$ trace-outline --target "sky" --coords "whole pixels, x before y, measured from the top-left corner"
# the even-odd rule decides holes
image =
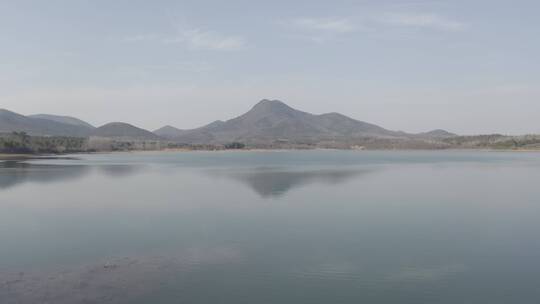
[[[0,107],[26,115],[41,113],[75,116],[98,126],[113,121],[123,121],[152,130],[167,125],[185,129],[198,127],[213,121],[229,119],[245,112],[261,99],[278,99],[297,109],[316,114],[337,112],[393,130],[421,132],[439,128],[462,134],[498,133],[509,134],[540,133],[540,2],[535,0],[500,1],[496,0],[400,1],[395,0],[347,1],[284,1],[230,0],[226,1],[120,0],[0,0]]]

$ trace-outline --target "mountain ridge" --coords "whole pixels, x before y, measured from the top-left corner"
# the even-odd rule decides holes
[[[270,146],[274,143],[282,143],[306,145],[315,145],[319,143],[327,143],[331,146],[338,142],[342,146],[352,146],[369,138],[386,141],[401,140],[423,140],[428,141],[452,137],[457,135],[444,130],[438,129],[422,133],[415,134],[389,130],[377,125],[355,119],[340,113],[334,112],[319,114],[313,114],[296,109],[279,100],[263,99],[254,105],[245,113],[224,121],[218,120],[194,129],[181,129],[167,125],[152,132],[124,122],[114,122],[106,124],[97,128],[86,122],[74,117],[46,114],[39,114],[26,116],[0,108],[0,133],[17,132],[26,132],[31,135],[62,136],[93,137],[102,137],[143,140],[165,140],[180,144],[224,145],[233,142],[240,142],[254,146]]]
[[[228,142],[237,141],[252,143],[267,141],[313,142],[324,140],[343,139],[349,137],[384,137],[388,138],[403,137],[407,134],[401,132],[388,130],[376,125],[357,120],[338,113],[328,113],[317,115],[295,109],[278,100],[263,99],[253,106],[248,112],[223,122],[210,124],[199,128],[183,131],[173,138],[175,141],[192,144],[207,144],[211,143],[220,144]]]
[[[170,125],[167,125],[153,131],[151,132],[161,137],[166,138],[173,138],[180,135],[181,133],[185,132],[185,130],[179,129]]]
[[[112,138],[126,138],[144,140],[158,140],[161,138],[159,136],[149,131],[135,126],[127,123],[119,122],[112,122],[101,126],[97,128],[92,132],[92,136]]]
[[[13,132],[25,132],[32,135],[66,136],[80,136],[84,137],[90,134],[89,128],[62,123],[46,119],[29,117],[4,109],[0,109],[0,132],[6,133]]]
[[[87,127],[91,129],[94,129],[95,127],[89,123],[80,119],[70,116],[55,115],[49,114],[36,114],[32,115],[28,115],[27,117],[34,118],[49,120],[71,125],[82,126]]]

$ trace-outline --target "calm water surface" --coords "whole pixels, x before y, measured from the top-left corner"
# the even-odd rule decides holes
[[[70,158],[21,161],[0,161],[0,303],[296,303],[540,303],[540,153],[448,152],[373,152],[309,151],[305,152],[220,152],[75,155]]]

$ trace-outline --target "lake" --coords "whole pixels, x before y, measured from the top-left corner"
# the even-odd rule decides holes
[[[479,152],[471,151],[392,151],[378,152],[356,151],[277,151],[273,152],[184,152],[96,154],[37,159],[0,161],[0,303],[258,303],[490,303],[540,303],[540,153]]]

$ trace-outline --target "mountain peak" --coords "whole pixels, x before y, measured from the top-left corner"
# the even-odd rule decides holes
[[[259,108],[264,107],[262,108],[279,107],[284,107],[291,108],[283,102],[278,100],[274,100],[264,99],[260,101],[252,108]]]
[[[278,100],[273,100],[263,99],[254,106],[247,114],[251,114],[259,116],[260,115],[266,116],[267,115],[293,115],[293,113],[300,112],[292,108],[283,102]]]
[[[93,135],[103,137],[123,137],[127,138],[150,139],[157,139],[160,137],[155,134],[127,123],[119,122],[111,122],[100,127],[94,130]]]
[[[179,130],[177,131],[181,130],[177,128],[170,125],[166,125],[162,127],[154,131],[154,132],[163,131],[168,130],[166,131],[171,130]]]
[[[275,141],[286,141],[292,143],[301,142],[302,144],[309,143],[315,143],[329,140],[333,141],[355,139],[369,137],[402,137],[407,134],[390,131],[375,125],[353,119],[337,113],[332,113],[317,115],[297,110],[278,100],[263,99],[254,105],[248,112],[227,121],[211,124],[200,128],[186,131],[174,139],[184,143],[228,143],[236,141],[248,143],[257,143],[265,145],[271,144]]]
[[[173,138],[180,135],[181,133],[182,135],[185,131],[169,125],[167,125],[154,131],[152,132],[155,134],[161,137],[166,138]]]
[[[442,129],[436,129],[428,132],[422,133],[420,134],[424,136],[439,137],[453,137],[458,135]]]
[[[205,126],[207,128],[214,127],[218,127],[223,125],[224,123],[224,121],[220,120],[216,120]]]
[[[111,123],[107,123],[99,127],[99,128],[108,127],[134,127],[134,126],[128,123],[122,122],[109,122]]]

